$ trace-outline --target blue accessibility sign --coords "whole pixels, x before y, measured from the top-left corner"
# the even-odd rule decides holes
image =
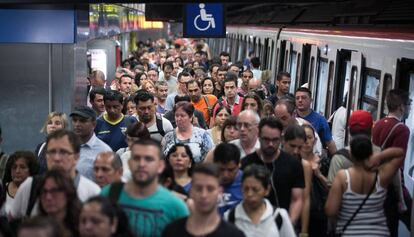
[[[194,4],[186,4],[185,7],[183,24],[184,30],[184,37],[190,38],[205,37],[211,38],[216,37],[226,37],[225,24],[225,17],[224,8],[223,4],[217,3],[198,3]]]

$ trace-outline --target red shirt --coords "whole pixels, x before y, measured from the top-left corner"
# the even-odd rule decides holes
[[[396,124],[400,122],[397,118],[393,117],[385,117],[375,123],[372,132],[372,140],[375,145],[381,147],[391,130]],[[406,153],[410,130],[405,124],[402,124],[397,126],[389,137],[383,149],[393,147],[397,147],[402,148]]]
[[[233,106],[229,106],[227,105],[227,101],[225,97],[224,96],[220,103],[217,103],[214,109],[213,116],[215,121],[215,118],[217,110],[220,106],[220,104],[225,106],[229,107],[232,113],[232,115],[237,117],[238,115],[241,111],[241,109],[243,101],[243,97],[236,95],[236,97],[235,102]]]

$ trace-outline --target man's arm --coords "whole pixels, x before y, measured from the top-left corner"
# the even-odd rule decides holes
[[[296,222],[301,215],[302,207],[303,194],[304,190],[303,188],[292,188],[291,193],[291,199],[290,203],[289,212],[290,219],[293,225],[295,225]]]
[[[332,155],[336,153],[337,149],[335,144],[333,140],[329,140],[331,141],[327,141],[326,144],[326,145],[328,149],[329,154]]]

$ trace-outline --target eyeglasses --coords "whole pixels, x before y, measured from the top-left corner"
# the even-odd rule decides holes
[[[54,196],[59,193],[64,192],[64,189],[62,188],[52,188],[50,189],[42,189],[40,193],[41,196],[46,196],[48,193],[52,195],[53,196]]]
[[[58,154],[59,156],[64,157],[69,157],[71,155],[75,154],[75,152],[70,152],[66,150],[48,150],[47,152],[46,150],[46,155],[50,156],[54,156]]]
[[[249,130],[258,124],[254,123],[249,123],[237,122],[236,125],[237,128],[240,129],[243,127],[244,127]]]

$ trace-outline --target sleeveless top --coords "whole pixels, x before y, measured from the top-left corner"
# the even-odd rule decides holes
[[[384,236],[390,236],[386,221],[386,218],[383,210],[383,206],[386,195],[386,189],[382,188],[380,184],[380,177],[378,175],[375,189],[363,206],[359,212],[348,226],[342,236]],[[341,233],[344,226],[352,216],[366,197],[367,194],[360,194],[356,193],[351,190],[351,180],[348,169],[345,170],[347,181],[347,189],[342,196],[342,202],[337,222],[336,233]]]

